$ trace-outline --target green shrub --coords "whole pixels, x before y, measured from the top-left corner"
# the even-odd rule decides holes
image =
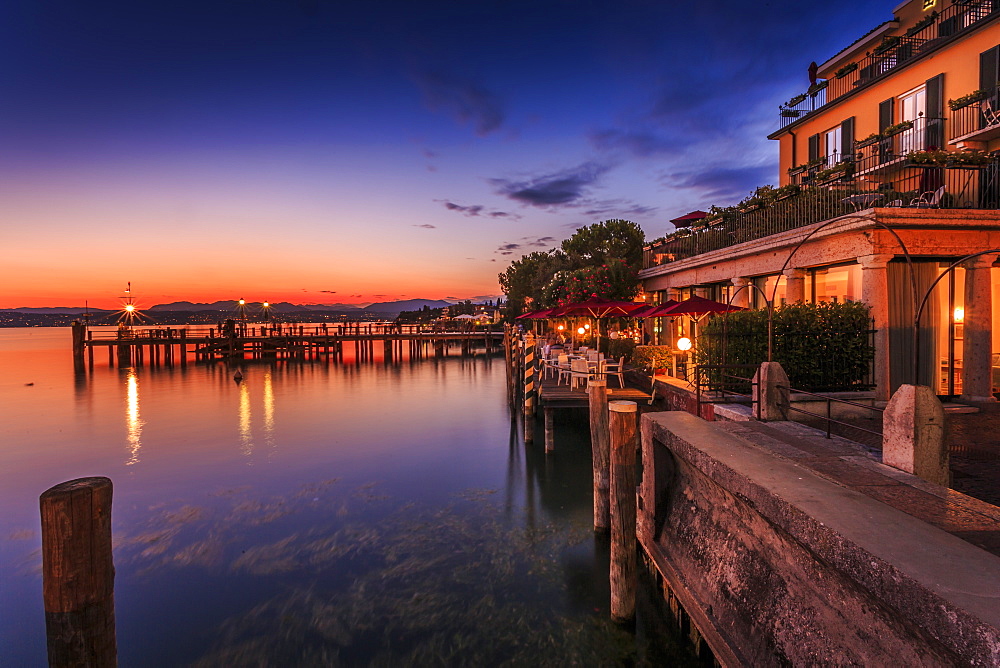
[[[843,303],[791,304],[777,308],[774,313],[773,360],[782,364],[793,388],[810,391],[861,390],[870,388],[870,368],[874,353],[870,340],[871,318],[869,308],[860,302]],[[697,364],[743,364],[758,365],[767,359],[767,313],[765,309],[730,313],[725,324],[722,315],[714,316],[702,324],[699,332],[696,358]],[[723,340],[725,349],[723,360]]]
[[[632,361],[635,366],[653,370],[670,368],[672,361],[671,349],[670,346],[656,345],[646,345],[644,346],[635,346],[632,356]]]
[[[617,360],[623,356],[627,364],[633,362],[633,352],[637,346],[634,340],[627,338],[612,339],[607,337],[601,336],[600,349],[604,354],[607,359],[612,359]]]

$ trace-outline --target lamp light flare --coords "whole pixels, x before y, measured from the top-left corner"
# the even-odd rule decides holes
[[[264,309],[265,308],[269,308],[270,305],[268,301],[264,301],[262,305]]]
[[[584,335],[586,332],[585,328],[581,326],[581,327],[578,328],[577,333],[580,335]]]
[[[677,348],[682,351],[689,351],[692,347],[692,340],[686,337],[683,337],[677,340]]]
[[[132,304],[129,304],[125,305],[124,310],[130,313],[135,311],[135,306]]]
[[[241,299],[243,298],[239,299],[239,304],[240,306],[244,306],[246,302],[245,303],[245,299]]]
[[[954,322],[959,323],[964,321],[964,307],[955,307],[953,314],[953,318]]]

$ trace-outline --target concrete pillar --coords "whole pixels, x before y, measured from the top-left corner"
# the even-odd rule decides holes
[[[887,401],[890,397],[889,332],[889,324],[887,264],[895,256],[891,254],[874,254],[858,258],[862,266],[862,301],[870,307],[875,329],[875,355],[874,368],[876,400]]]
[[[965,280],[963,362],[962,391],[961,400],[974,403],[987,403],[996,401],[992,394],[992,367],[991,363],[992,343],[992,284],[991,275],[993,262],[997,256],[991,254],[979,257],[965,263]]]
[[[747,287],[750,283],[750,279],[745,277],[735,277],[731,279],[734,288],[734,297],[732,303],[735,306],[749,308],[751,300],[751,296],[752,288]]]
[[[904,384],[894,393],[884,412],[883,419],[883,463],[946,487],[950,485],[949,456],[947,445],[944,438],[944,408],[931,387]]]
[[[790,304],[805,302],[806,298],[805,291],[805,282],[806,270],[799,268],[790,268],[783,271],[786,281],[786,302]]]
[[[790,401],[790,394],[788,377],[779,363],[775,362],[763,362],[754,377],[753,400],[755,407],[755,416],[764,421],[780,421],[787,420]]]

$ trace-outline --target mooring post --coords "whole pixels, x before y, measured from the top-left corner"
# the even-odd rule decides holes
[[[613,401],[609,403],[610,447],[610,493],[611,557],[610,575],[612,619],[619,622],[631,622],[635,614],[637,580],[636,573],[636,493],[637,403],[629,401]]]
[[[609,469],[610,447],[608,395],[607,394],[607,379],[589,380],[588,392],[589,396],[589,411],[593,469],[594,525],[595,531],[607,531],[609,527],[609,498],[610,478]]]
[[[525,442],[533,441],[533,424],[535,411],[536,395],[535,379],[536,377],[535,350],[534,337],[530,334],[525,337],[524,346],[524,403],[523,408],[525,435]]]
[[[554,409],[550,406],[545,406],[543,413],[544,413],[544,428],[545,450],[546,454],[554,453]]]
[[[73,358],[75,364],[78,369],[82,369],[84,364],[84,352],[87,330],[86,325],[78,321],[73,321],[71,325],[72,333]]]
[[[117,665],[113,592],[114,573],[111,534],[112,481],[105,477],[90,477],[64,482],[45,491],[40,498],[43,575],[43,590],[49,666],[54,667],[75,666],[112,667]]]

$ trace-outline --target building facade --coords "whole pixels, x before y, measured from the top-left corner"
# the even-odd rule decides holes
[[[647,245],[641,277],[644,291],[656,301],[698,295],[748,306],[797,302],[862,301],[872,307],[876,350],[874,375],[878,397],[885,400],[902,382],[929,385],[940,395],[960,397],[969,402],[991,402],[1000,377],[1000,328],[992,305],[1000,288],[996,254],[984,254],[949,268],[961,258],[1000,246],[1000,1],[911,0],[894,8],[893,17],[810,71],[810,88],[780,106],[779,129],[769,136],[780,143],[778,187],[762,187],[735,207],[711,210],[707,217]],[[656,327],[658,343],[671,344],[679,332]],[[914,339],[919,352],[916,370],[913,361]]]

